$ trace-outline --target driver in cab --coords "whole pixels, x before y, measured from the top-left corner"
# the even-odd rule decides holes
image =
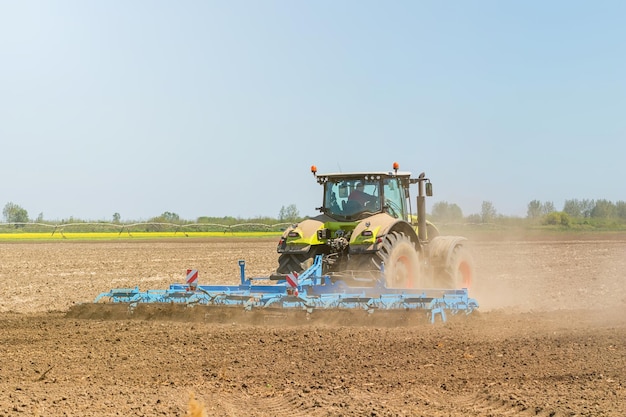
[[[352,201],[360,204],[361,207],[367,207],[374,203],[376,199],[376,197],[372,195],[365,192],[364,189],[364,182],[357,182],[354,189],[351,193],[348,198],[348,202]]]

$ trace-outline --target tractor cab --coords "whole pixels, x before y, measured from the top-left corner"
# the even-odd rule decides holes
[[[317,176],[317,181],[324,186],[323,206],[318,209],[323,213],[332,218],[342,221],[351,221],[360,220],[379,213],[386,213],[395,218],[404,220],[408,220],[405,188],[404,184],[408,184],[403,175],[396,175],[392,173],[360,173],[340,174],[326,174]],[[406,177],[407,181],[409,173]]]

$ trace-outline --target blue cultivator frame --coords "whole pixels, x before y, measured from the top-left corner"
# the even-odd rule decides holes
[[[245,278],[245,261],[239,260],[241,281],[239,285],[205,285],[171,284],[169,289],[140,291],[138,287],[123,289],[116,289],[102,293],[95,299],[95,303],[107,300],[112,303],[128,303],[131,311],[140,303],[175,303],[190,306],[200,305],[213,306],[238,306],[246,310],[269,308],[299,309],[312,313],[316,310],[325,309],[358,309],[373,313],[378,310],[425,310],[433,324],[438,314],[445,323],[447,313],[454,314],[461,312],[468,314],[479,307],[477,301],[468,297],[468,289],[427,289],[423,290],[386,288],[380,279],[374,286],[362,287],[347,286],[343,281],[332,281],[330,276],[322,275],[322,256],[317,256],[312,266],[297,277],[297,283],[281,280],[268,284],[270,278]]]

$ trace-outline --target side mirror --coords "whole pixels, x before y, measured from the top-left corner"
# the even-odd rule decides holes
[[[425,187],[426,195],[430,197],[433,195],[432,184],[433,183],[427,182],[425,185]]]

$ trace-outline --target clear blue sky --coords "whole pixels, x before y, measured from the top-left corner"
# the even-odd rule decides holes
[[[530,200],[552,201],[559,210],[567,198],[626,200],[626,1],[218,1],[0,1],[0,207],[11,201],[26,209],[32,219],[42,212],[46,220],[79,219],[108,220],[117,211],[124,220],[142,220],[170,211],[192,221],[200,216],[277,217],[281,207],[295,204],[301,215],[313,215],[321,202],[321,190],[308,170],[313,163],[322,172],[389,169],[394,161],[415,174],[424,171],[433,180],[435,195],[427,205],[440,201],[458,204],[466,215],[480,212],[482,201],[491,201],[499,214],[524,216]]]

